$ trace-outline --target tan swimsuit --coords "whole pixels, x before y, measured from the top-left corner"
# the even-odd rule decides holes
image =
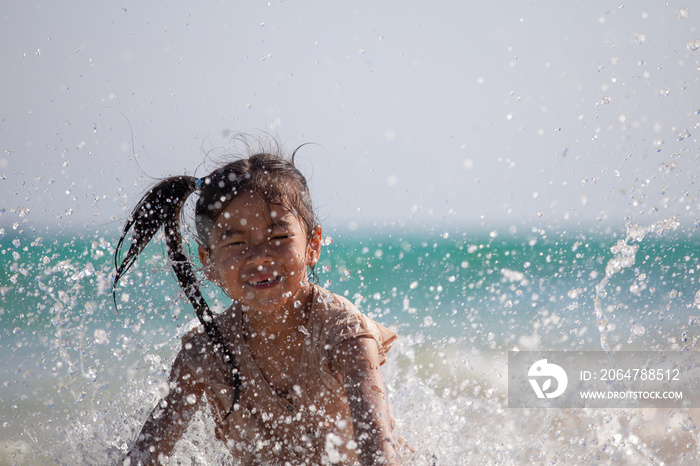
[[[211,342],[200,326],[183,336],[183,346],[174,365],[189,373],[178,376],[190,377],[203,388],[216,423],[216,436],[245,464],[322,464],[331,461],[349,465],[356,461],[355,452],[345,446],[354,438],[350,412],[341,377],[331,366],[331,353],[341,341],[357,337],[370,337],[377,341],[381,363],[385,363],[386,355],[397,335],[359,312],[349,301],[322,288],[313,285],[311,298],[312,304],[306,327],[301,329],[305,336],[300,370],[292,393],[284,397],[277,394],[264,377],[245,343],[240,330],[241,309],[236,306],[216,318],[216,323],[236,358],[242,381],[240,408],[234,411],[224,420],[231,406],[233,397],[232,377],[220,355],[212,350]]]

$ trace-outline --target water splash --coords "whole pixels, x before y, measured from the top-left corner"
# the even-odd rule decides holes
[[[678,322],[688,322],[686,339],[698,338],[700,295],[697,286],[697,243],[663,242],[668,252],[644,261],[645,251],[653,238],[677,229],[678,221],[671,219],[648,226],[628,228],[624,241],[605,240],[606,248],[612,246],[612,259],[596,263],[600,242],[588,239],[530,237],[497,244],[495,232],[471,245],[452,233],[456,247],[439,249],[423,239],[381,239],[383,256],[361,251],[363,242],[348,244],[349,255],[333,249],[330,277],[342,284],[338,289],[389,324],[396,315],[400,337],[382,369],[400,433],[416,451],[415,465],[450,464],[619,463],[692,464],[700,444],[699,410],[508,410],[505,351],[516,345],[521,349],[540,349],[556,339],[568,348],[587,348],[598,344],[597,332],[575,327],[588,317],[572,306],[596,287],[601,319],[606,319],[600,301],[637,306],[648,297],[675,299],[663,326],[635,316],[628,329],[637,344],[659,337],[659,347],[682,333]],[[0,387],[4,406],[4,439],[0,439],[0,464],[118,464],[152,408],[167,391],[167,375],[179,346],[179,335],[189,330],[190,314],[181,298],[172,299],[177,285],[166,283],[168,267],[161,255],[143,261],[131,276],[129,303],[115,316],[109,294],[111,244],[96,237],[40,240],[10,233],[4,239],[7,280],[0,285],[5,301],[0,307],[0,320],[8,325],[2,339],[10,366],[22,359]],[[172,456],[171,463],[236,464],[224,445],[216,441],[213,419],[205,407],[199,410]],[[616,282],[634,270],[629,300],[613,298]],[[653,281],[657,267],[671,267],[675,277],[667,274],[668,287]],[[591,280],[589,272],[604,266],[606,277]],[[607,329],[610,346],[615,347],[619,335]],[[538,326],[529,334],[532,315]],[[655,316],[651,304],[645,316]],[[568,327],[569,314],[576,321]]]
[[[611,248],[614,257],[607,262],[605,269],[605,275],[595,288],[594,307],[597,327],[599,331],[601,348],[606,352],[611,352],[608,336],[612,330],[608,317],[602,307],[601,300],[606,294],[605,289],[612,277],[624,269],[634,265],[636,254],[639,248],[639,244],[628,244],[634,242],[639,243],[650,233],[662,238],[667,232],[675,230],[681,225],[675,216],[654,223],[647,227],[641,227],[637,225],[628,226],[625,239],[618,240]]]

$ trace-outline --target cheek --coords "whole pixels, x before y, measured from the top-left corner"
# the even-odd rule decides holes
[[[228,257],[224,259],[217,263],[218,268],[222,274],[229,274],[239,268],[238,263],[235,257]]]
[[[296,262],[303,262],[305,255],[305,251],[297,250],[295,250],[293,254],[294,260]]]
[[[302,256],[298,247],[287,247],[285,248],[281,248],[276,252],[277,260],[283,263],[288,264],[292,264],[298,262]]]

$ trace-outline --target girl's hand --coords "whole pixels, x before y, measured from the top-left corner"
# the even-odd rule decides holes
[[[391,427],[391,417],[387,401],[385,388],[379,367],[380,367],[377,342],[372,338],[366,337],[358,337],[341,342],[335,349],[335,363],[338,370],[342,374],[346,393],[353,420],[354,438],[358,446],[357,453],[362,465],[379,465],[398,464],[394,444]]]

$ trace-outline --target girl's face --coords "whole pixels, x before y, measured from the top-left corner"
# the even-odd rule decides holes
[[[208,250],[200,246],[199,253],[207,272],[207,277],[222,287],[231,298],[254,309],[262,311],[290,308],[296,300],[304,302],[309,290],[306,274],[306,267],[315,265],[319,257],[321,246],[321,229],[318,225],[309,238],[298,217],[282,206],[270,205],[257,193],[246,192],[235,197],[218,217],[211,232]]]

